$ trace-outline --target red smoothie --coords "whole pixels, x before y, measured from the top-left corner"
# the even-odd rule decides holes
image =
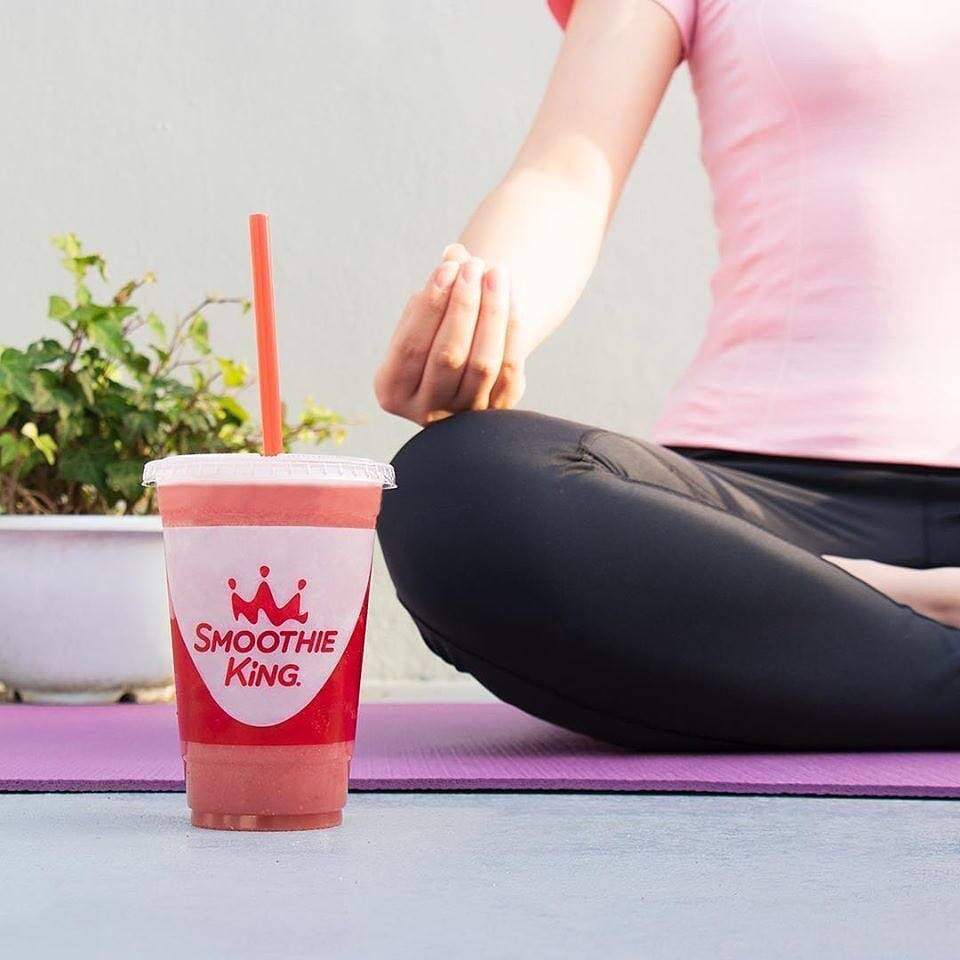
[[[215,829],[286,830],[334,826],[341,822],[354,739],[375,524],[383,487],[393,485],[391,468],[367,461],[286,455],[268,458],[228,455],[174,457],[148,465],[144,482],[156,482],[164,532],[180,734],[192,824]]]

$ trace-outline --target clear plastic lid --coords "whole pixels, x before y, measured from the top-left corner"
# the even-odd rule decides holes
[[[318,455],[288,454],[266,457],[256,454],[235,453],[231,454],[210,454],[176,455],[148,462],[144,467],[142,483],[147,486],[192,483],[335,483],[376,484],[388,490],[396,487],[393,466],[366,459]]]

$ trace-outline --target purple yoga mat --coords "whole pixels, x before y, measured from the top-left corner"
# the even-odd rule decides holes
[[[829,754],[637,755],[567,732],[501,704],[370,704],[363,705],[350,785],[355,790],[486,790],[643,791],[927,797],[960,797],[960,753],[941,752]],[[83,707],[0,706],[0,791],[182,791],[183,787],[174,709],[170,706],[123,705]]]

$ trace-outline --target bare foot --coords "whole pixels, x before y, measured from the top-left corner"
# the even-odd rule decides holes
[[[901,567],[865,559],[855,559],[824,555],[824,559],[840,567],[896,601],[911,607],[919,613],[953,627],[960,628],[960,567],[943,567],[927,569],[917,569]]]

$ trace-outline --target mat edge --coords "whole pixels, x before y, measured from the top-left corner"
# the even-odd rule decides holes
[[[745,784],[729,782],[704,783],[692,781],[659,782],[613,781],[474,779],[446,780],[403,778],[392,779],[360,778],[349,783],[350,792],[357,793],[397,792],[450,793],[472,792],[549,793],[590,793],[722,795],[805,797],[884,798],[899,799],[960,799],[960,787],[935,787],[880,785],[867,788],[863,785],[787,784]],[[133,781],[127,780],[89,780],[66,782],[51,780],[12,780],[0,780],[0,793],[184,793],[185,787],[182,780]]]

